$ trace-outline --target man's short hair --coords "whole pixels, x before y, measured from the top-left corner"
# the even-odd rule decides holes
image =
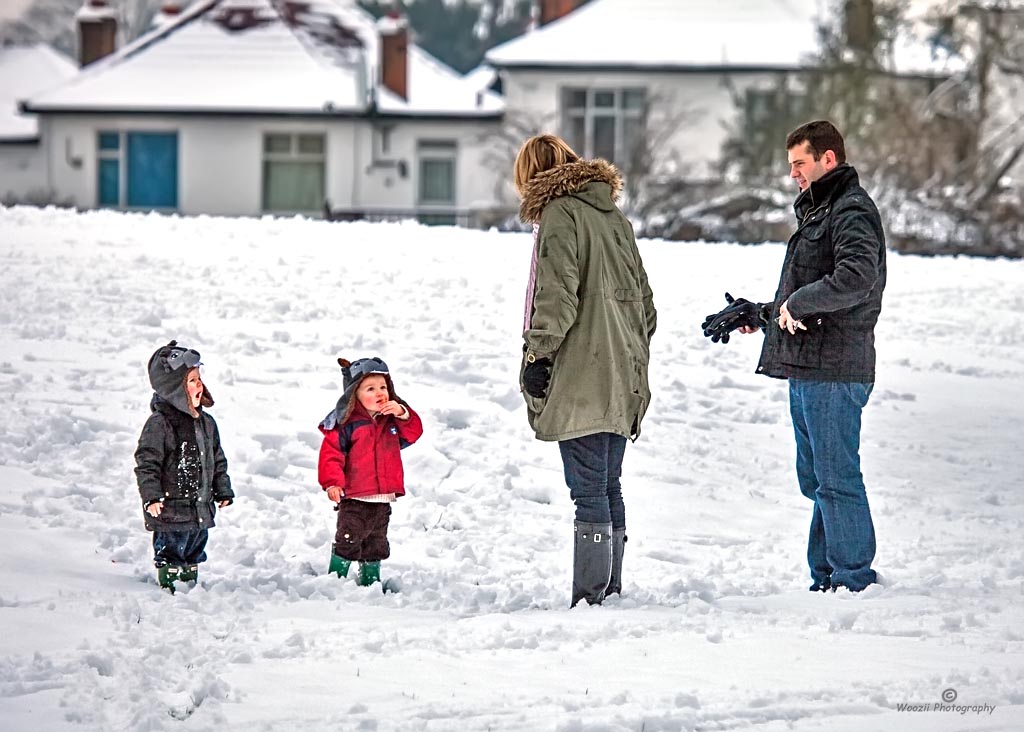
[[[786,141],[786,151],[807,141],[809,151],[816,162],[826,150],[832,150],[835,154],[837,164],[842,164],[846,162],[845,144],[842,136],[838,130],[831,122],[824,120],[817,120],[802,125],[788,134]]]

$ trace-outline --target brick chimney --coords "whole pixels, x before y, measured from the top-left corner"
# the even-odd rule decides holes
[[[877,44],[877,33],[874,4],[871,0],[846,0],[843,7],[844,21],[844,29],[847,45],[853,50],[862,54],[871,54]]]
[[[78,32],[79,61],[82,68],[116,51],[117,21],[116,11],[109,6],[107,0],[87,0],[76,13]]]
[[[559,19],[572,12],[576,6],[576,0],[540,0],[540,18],[539,22],[540,26],[544,26],[554,21]]]
[[[407,20],[396,12],[392,11],[378,21],[378,29],[380,36],[380,80],[384,87],[403,99],[408,99],[408,50],[409,36]]]

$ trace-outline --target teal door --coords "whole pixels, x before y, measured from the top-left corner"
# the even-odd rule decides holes
[[[178,205],[178,141],[176,133],[127,132],[126,205],[130,208],[157,208],[176,209]]]

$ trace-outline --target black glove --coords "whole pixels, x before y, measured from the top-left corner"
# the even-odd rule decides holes
[[[535,398],[545,398],[550,379],[550,373],[552,365],[552,361],[546,357],[534,361],[527,364],[523,374],[523,385],[526,393]]]
[[[742,327],[760,328],[760,322],[759,315],[760,305],[741,298],[735,299],[727,292],[725,296],[728,306],[716,314],[708,315],[702,324],[703,334],[716,342],[728,343],[730,332]]]

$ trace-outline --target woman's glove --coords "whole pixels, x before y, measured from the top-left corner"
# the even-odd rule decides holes
[[[545,357],[528,363],[524,371],[523,378],[523,385],[526,393],[535,398],[545,398],[550,379],[550,373],[552,365],[552,361]]]

